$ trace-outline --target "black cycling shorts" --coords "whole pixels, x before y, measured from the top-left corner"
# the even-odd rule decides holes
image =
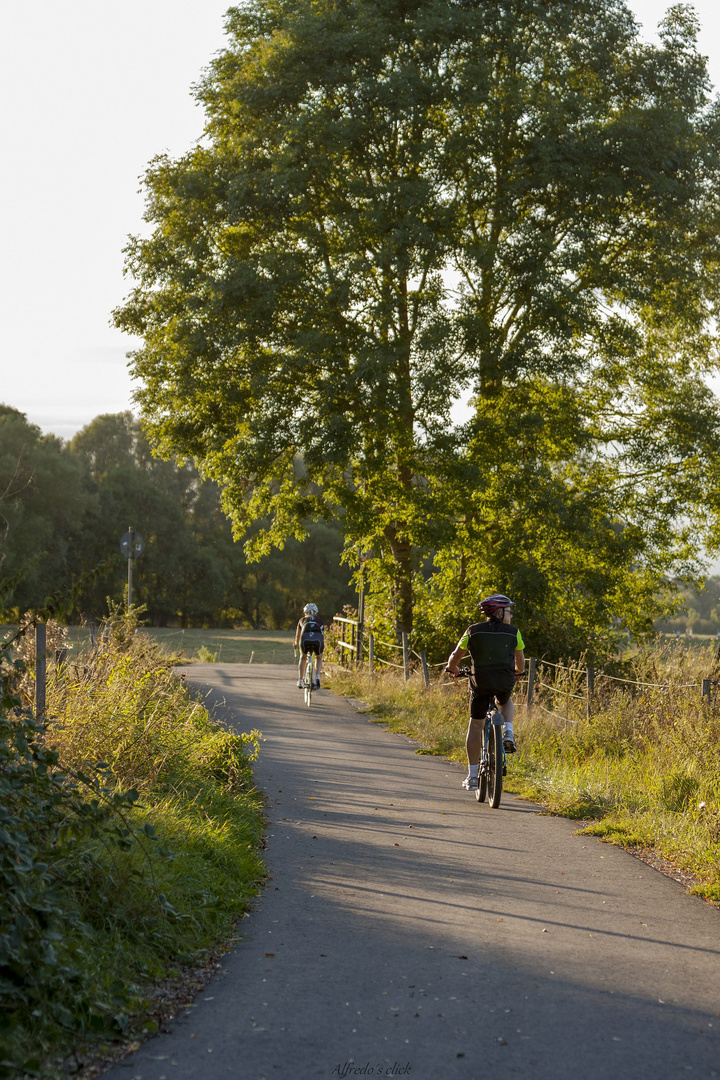
[[[312,652],[319,656],[322,655],[324,647],[324,642],[312,639],[301,639],[301,650],[303,654],[306,654]]]
[[[470,710],[470,717],[476,719],[484,719],[490,706],[491,701],[493,697],[497,699],[498,705],[505,705],[511,697],[512,689],[497,690],[493,691],[484,689],[480,690],[476,689],[471,693]]]

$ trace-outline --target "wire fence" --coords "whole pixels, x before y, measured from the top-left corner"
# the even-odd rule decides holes
[[[595,670],[592,662],[582,665],[566,664],[530,657],[520,683],[520,701],[530,709],[535,708],[568,723],[575,723],[584,718],[590,718],[593,711],[603,703],[611,686],[624,687],[630,692],[649,690],[668,692],[699,690],[703,699],[710,703],[717,683],[709,678],[691,682],[676,682],[672,677],[663,682],[629,678]],[[411,645],[405,633],[400,643],[376,638],[372,632],[365,633],[357,620],[337,617],[335,621],[342,628],[336,643],[340,653],[341,662],[366,665],[370,671],[380,667],[403,671],[407,682],[414,676],[423,676],[426,688],[430,687],[430,676],[434,669],[445,669],[446,661],[429,663],[425,652]],[[562,715],[552,706],[560,698],[566,702],[566,712],[578,712],[577,717]],[[449,688],[454,685],[433,678],[434,688]],[[399,657],[402,653],[402,663],[395,662],[389,656]]]

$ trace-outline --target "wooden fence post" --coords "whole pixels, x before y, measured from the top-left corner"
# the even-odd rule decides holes
[[[35,711],[37,719],[45,715],[46,708],[46,625],[38,622],[35,627]]]
[[[534,690],[536,667],[536,660],[533,656],[528,659],[528,678],[527,701],[527,710],[531,709],[533,705]]]
[[[587,695],[586,696],[586,716],[589,721],[591,714],[592,700],[594,693],[594,663],[593,659],[590,659],[587,665],[586,674]]]
[[[429,679],[429,673],[426,654],[425,651],[421,651],[420,656],[422,664],[423,674],[425,686],[426,689],[429,689],[430,682]]]
[[[370,673],[374,674],[374,635],[371,631],[368,636],[368,664]]]
[[[402,644],[403,660],[404,676],[405,682],[409,681],[410,676],[409,661],[409,645],[407,632],[403,631],[402,634]]]
[[[355,664],[356,668],[362,667],[363,659],[364,614],[364,581],[361,571],[361,577],[358,595],[358,616],[356,640],[356,659]]]
[[[702,679],[702,697],[707,703],[709,706],[711,703],[711,697],[712,683],[710,679]]]

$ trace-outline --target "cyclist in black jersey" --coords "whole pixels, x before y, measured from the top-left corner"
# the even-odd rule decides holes
[[[318,617],[318,608],[313,602],[305,605],[303,615],[297,625],[294,643],[294,650],[300,649],[297,686],[302,689],[308,652],[312,650],[317,656],[317,661],[315,685],[314,689],[320,689],[320,674],[322,663],[322,655],[324,648],[324,628]]]
[[[466,741],[469,772],[462,785],[468,790],[476,790],[478,786],[478,769],[482,746],[484,722],[491,700],[495,697],[503,717],[503,743],[506,754],[516,751],[513,729],[514,705],[510,697],[517,678],[525,669],[524,643],[519,630],[511,623],[513,601],[503,594],[494,594],[480,601],[479,606],[487,620],[469,627],[448,659],[447,671],[452,674],[457,673],[460,658],[469,651],[472,663],[470,717]]]

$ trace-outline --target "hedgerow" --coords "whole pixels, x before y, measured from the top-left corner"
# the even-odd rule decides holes
[[[0,727],[0,1077],[54,1073],[71,1048],[120,1038],[130,1023],[136,1028],[150,984],[174,972],[179,963],[193,962],[228,935],[258,889],[264,873],[258,853],[263,827],[261,798],[253,787],[250,764],[258,749],[259,733],[235,734],[216,720],[172,672],[172,662],[116,616],[111,639],[82,661],[64,668],[48,690],[48,719],[38,720],[7,691],[16,672],[10,653],[3,654],[5,692]]]

